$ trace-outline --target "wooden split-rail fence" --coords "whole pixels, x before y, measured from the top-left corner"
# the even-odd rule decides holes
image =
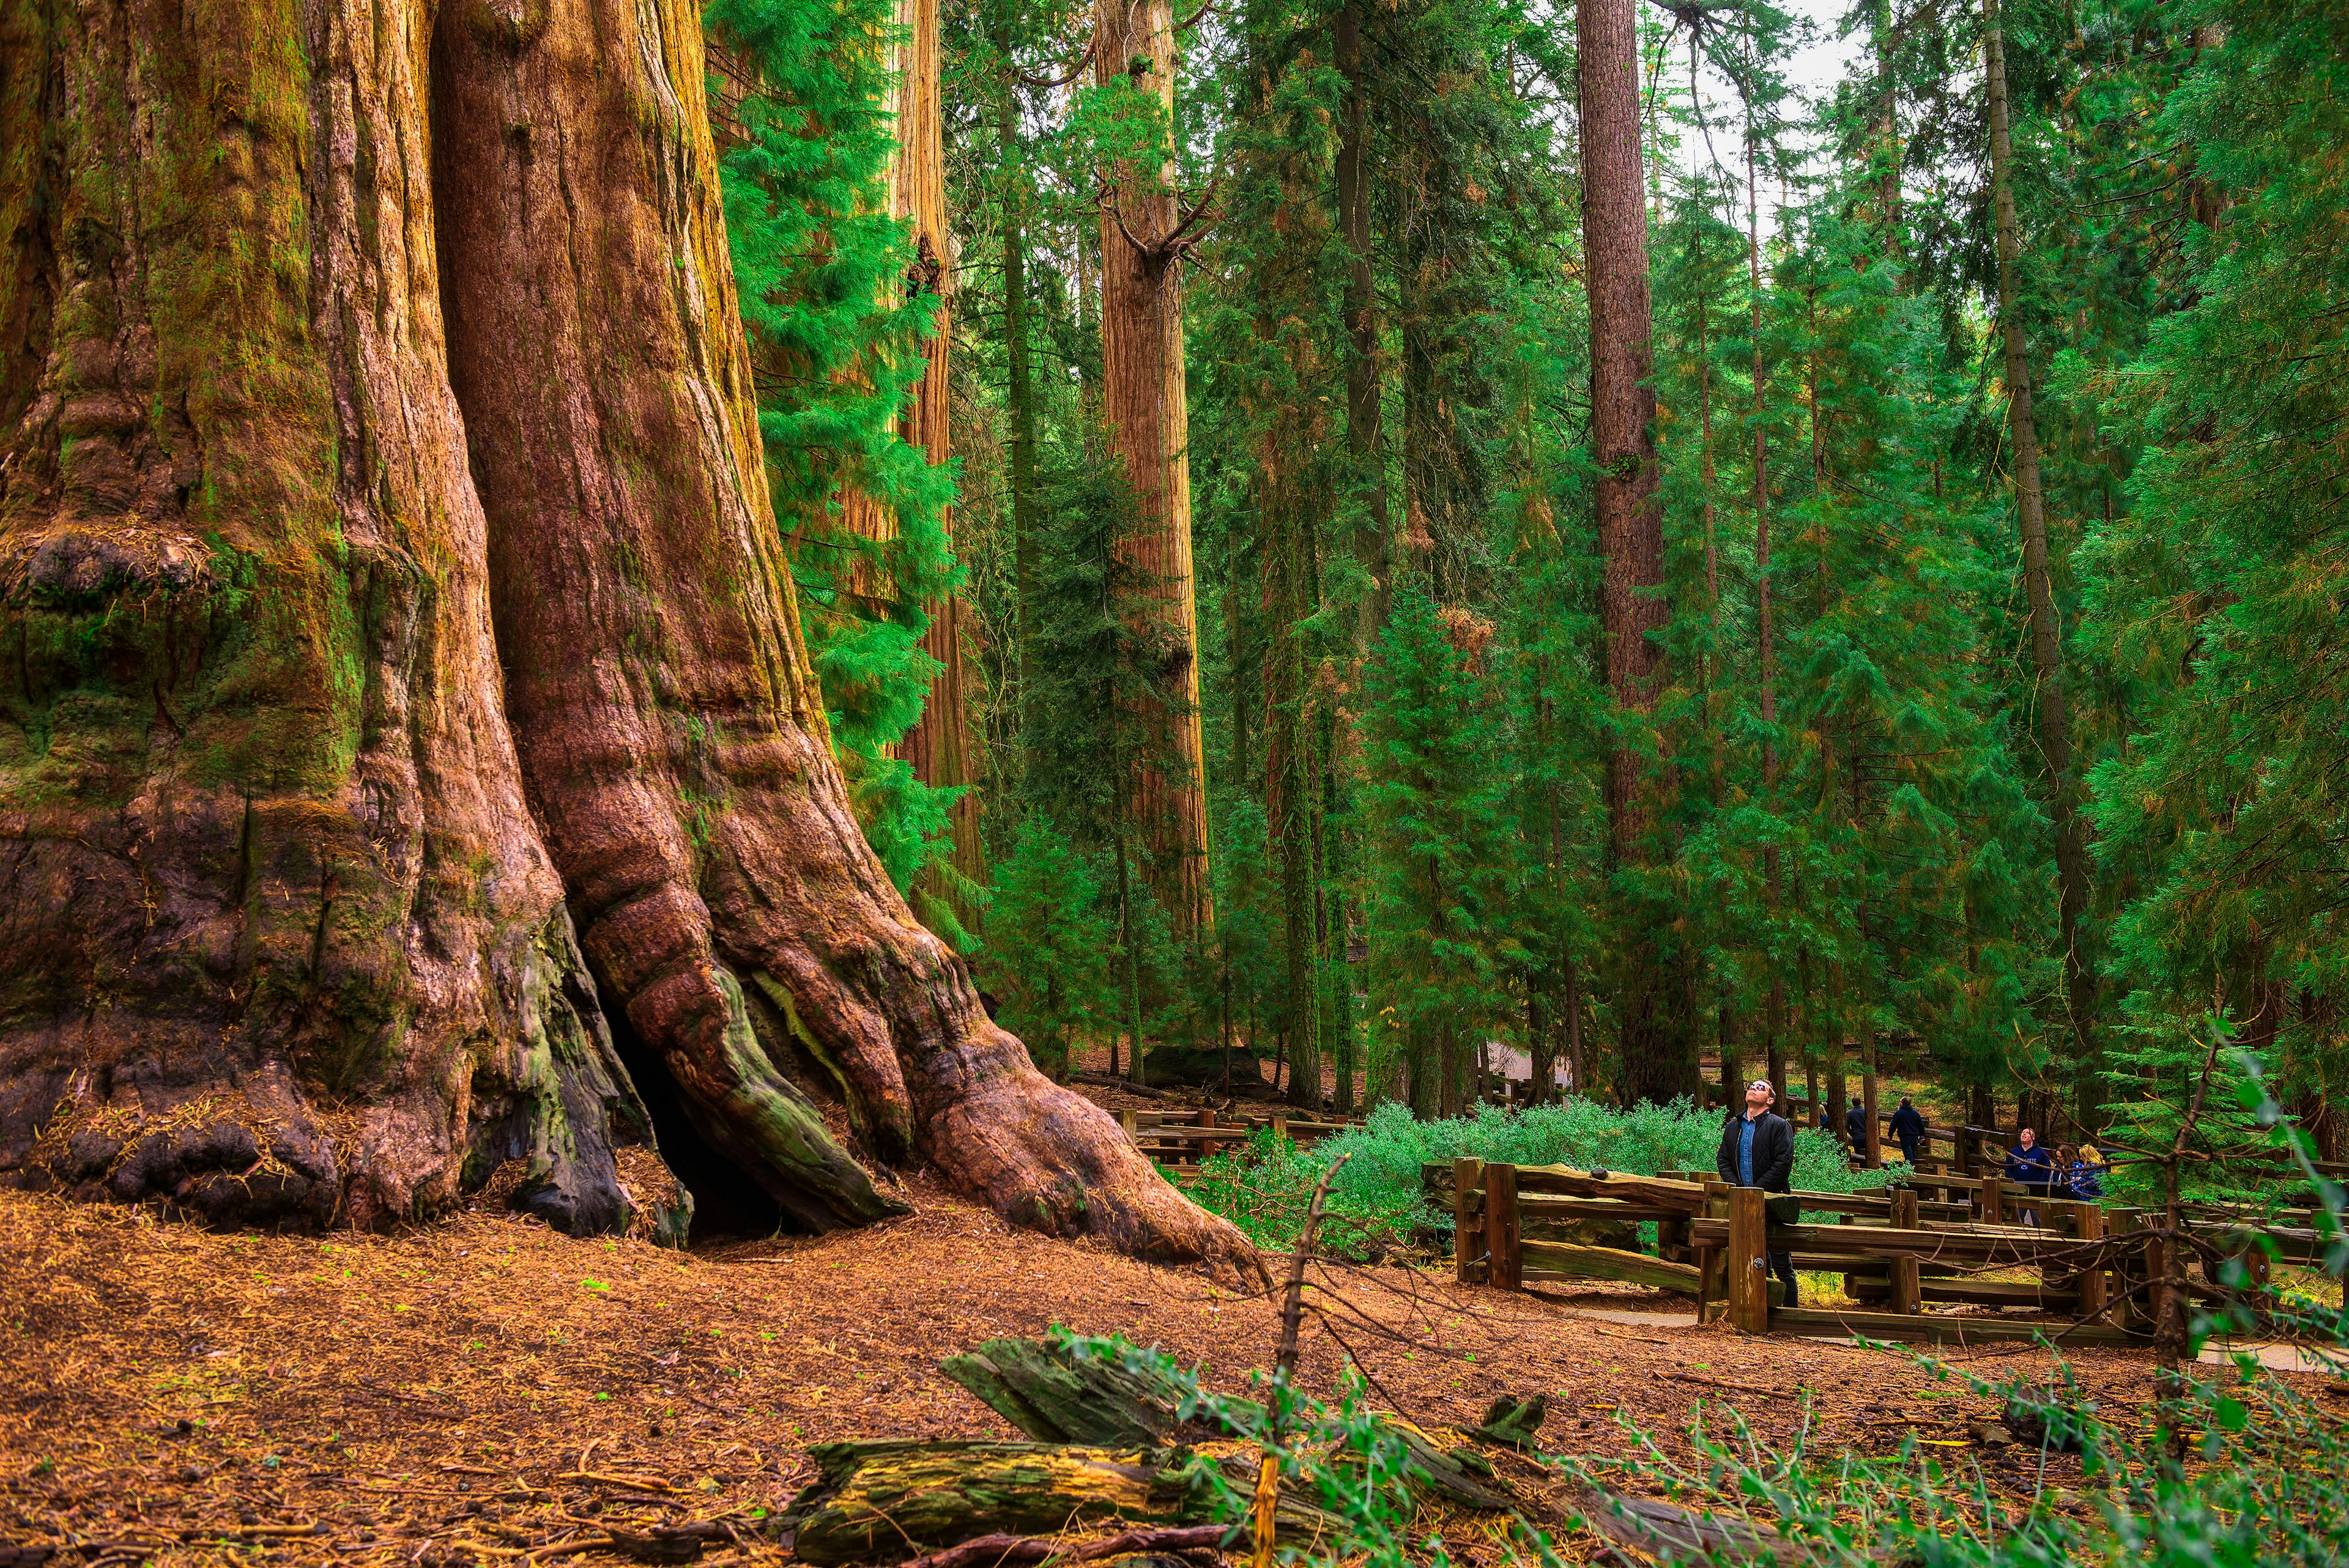
[[[1610,1280],[1694,1295],[1701,1315],[1751,1332],[1833,1333],[1909,1340],[2023,1338],[2047,1332],[2071,1343],[2141,1344],[2150,1339],[2168,1269],[2158,1214],[2012,1190],[1999,1178],[1928,1177],[1912,1186],[1852,1193],[1797,1192],[1776,1198],[1781,1209],[1837,1214],[1835,1222],[1773,1222],[1761,1190],[1733,1187],[1705,1172],[1599,1176],[1561,1166],[1523,1167],[1464,1159],[1423,1167],[1431,1193],[1454,1210],[1457,1283],[1537,1292],[1556,1281]],[[1842,1273],[1847,1295],[1872,1305],[1861,1310],[1791,1309],[1776,1305],[1765,1255],[1789,1252],[1795,1271]],[[2195,1227],[2225,1250],[2253,1260],[2255,1233],[2278,1241],[2286,1258],[2313,1263],[2323,1251],[2313,1230],[2256,1225],[2221,1215]],[[1656,1254],[1568,1239],[1592,1222],[1658,1224]],[[1927,1303],[2034,1308],[2076,1320],[2065,1327],[1994,1317],[1925,1313]],[[2113,1239],[2092,1268],[2079,1266],[2083,1245]],[[1992,1281],[1979,1274],[2033,1271],[2037,1278]],[[2264,1284],[2264,1266],[2254,1262],[2254,1284]]]
[[[1256,1132],[1268,1128],[1304,1147],[1361,1126],[1360,1119],[1334,1117],[1325,1113],[1311,1117],[1293,1115],[1287,1109],[1251,1112],[1220,1111],[1211,1108],[1194,1110],[1148,1110],[1123,1109],[1115,1112],[1127,1137],[1144,1153],[1166,1165],[1192,1165],[1223,1150],[1245,1142]]]

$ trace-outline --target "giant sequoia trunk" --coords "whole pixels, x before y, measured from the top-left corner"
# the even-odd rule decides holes
[[[0,961],[0,1174],[130,1200],[163,1197],[212,1220],[374,1223],[432,1212],[501,1162],[520,1162],[519,1199],[571,1231],[605,1230],[672,1196],[639,1095],[679,1105],[694,1142],[802,1227],[856,1223],[889,1208],[791,1077],[795,1057],[833,1085],[871,1157],[926,1162],[1021,1222],[1165,1256],[1240,1253],[1238,1237],[1163,1185],[1100,1111],[1048,1084],[983,1014],[962,965],[911,918],[854,825],[806,663],[764,484],[704,109],[698,23],[678,1],[316,0],[299,15],[260,5],[42,7],[15,0],[0,15],[0,569],[11,654],[0,750],[0,833],[10,874]]]

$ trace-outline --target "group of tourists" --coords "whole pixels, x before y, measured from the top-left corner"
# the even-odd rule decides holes
[[[1715,1166],[1722,1180],[1741,1187],[1758,1187],[1766,1194],[1788,1194],[1795,1157],[1791,1123],[1770,1110],[1776,1092],[1767,1078],[1756,1078],[1746,1086],[1744,1109],[1725,1121]],[[2064,1145],[2053,1150],[2039,1143],[2033,1129],[2023,1128],[2006,1155],[2004,1180],[2020,1184],[2030,1196],[2050,1200],[2092,1201],[2102,1197],[2106,1161],[2094,1145]],[[1927,1127],[1922,1117],[1905,1095],[1888,1123],[1909,1164],[1916,1166]],[[1768,1271],[1784,1284],[1785,1307],[1796,1305],[1796,1286],[1790,1252],[1766,1253]],[[1865,1141],[1865,1110],[1855,1103],[1847,1111],[1847,1130],[1856,1149]],[[2036,1212],[2025,1211],[2024,1222],[2037,1224]],[[1819,1130],[1828,1130],[1826,1112],[1820,1111]],[[1795,1215],[1773,1213],[1772,1219],[1792,1220]]]
[[[2031,1196],[2067,1201],[2093,1201],[2102,1198],[2106,1166],[2102,1155],[2092,1144],[2063,1145],[2052,1151],[2037,1141],[2034,1130],[2026,1127],[2019,1131],[2016,1146],[2006,1152],[2004,1180],[2020,1184]],[[2023,1216],[2026,1223],[2038,1223],[2037,1211],[2026,1209]]]

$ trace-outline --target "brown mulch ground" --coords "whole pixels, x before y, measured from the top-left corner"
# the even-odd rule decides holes
[[[59,1563],[584,1561],[609,1530],[778,1512],[812,1474],[804,1446],[843,1437],[1012,1437],[1004,1421],[936,1371],[938,1358],[998,1336],[1037,1336],[1054,1324],[1164,1346],[1230,1393],[1272,1357],[1276,1309],[1206,1278],[1014,1231],[970,1203],[916,1183],[914,1215],[870,1230],[815,1239],[746,1242],[681,1255],[634,1241],[572,1241],[514,1216],[473,1213],[395,1237],[212,1234],[128,1212],[0,1191],[0,1545],[48,1544]],[[1549,1394],[1546,1449],[1618,1455],[1635,1446],[1618,1418],[1632,1417],[1674,1446],[1700,1401],[1733,1404],[1764,1437],[1789,1440],[1806,1407],[1791,1391],[1810,1387],[1810,1442],[1890,1453],[1908,1431],[1954,1445],[1992,1405],[1900,1358],[1811,1341],[1742,1338],[1718,1327],[1619,1325],[1578,1318],[1553,1305],[1389,1268],[1331,1276],[1316,1295],[1331,1311],[1307,1336],[1300,1370],[1313,1387],[1327,1389],[1350,1347],[1391,1405],[1426,1429],[1472,1424],[1498,1392]],[[2136,1353],[2081,1352],[2075,1368],[2110,1410],[2147,1398],[2150,1363]],[[2044,1365],[2039,1355],[1972,1350],[1951,1357],[1987,1372]],[[702,1560],[783,1562],[781,1549],[752,1542]],[[1665,1297],[1590,1296],[1590,1304],[1665,1309]]]

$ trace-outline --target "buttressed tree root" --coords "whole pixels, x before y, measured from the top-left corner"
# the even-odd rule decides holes
[[[516,1204],[578,1234],[646,1223],[679,1235],[691,1200],[654,1157],[654,1100],[678,1104],[688,1137],[802,1229],[868,1222],[895,1206],[828,1130],[804,1085],[836,1093],[870,1159],[928,1164],[1015,1221],[1164,1259],[1252,1259],[1237,1233],[1174,1193],[1098,1109],[1046,1081],[984,1013],[963,965],[909,914],[854,822],[807,662],[761,463],[707,120],[697,11],[672,0],[313,0],[296,17],[249,0],[196,12],[135,3],[106,12],[16,9],[0,16],[0,142],[37,150],[0,168],[0,580],[11,655],[0,741],[0,1177],[129,1201],[164,1199],[209,1222],[377,1225],[432,1213],[501,1171]]]

